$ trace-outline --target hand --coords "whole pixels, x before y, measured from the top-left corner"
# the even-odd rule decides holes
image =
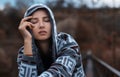
[[[31,29],[33,28],[33,24],[27,20],[33,19],[32,18],[32,16],[28,16],[30,17],[26,17],[22,19],[18,28],[24,39],[24,55],[28,56],[32,56],[33,55],[32,52],[32,37],[31,33],[27,30],[27,27]]]
[[[27,40],[32,39],[32,35],[31,34],[27,29],[27,27],[31,29],[34,27],[32,23],[27,20],[33,19],[32,18],[32,16],[28,16],[30,17],[26,17],[22,19],[18,28],[24,39],[25,40]]]

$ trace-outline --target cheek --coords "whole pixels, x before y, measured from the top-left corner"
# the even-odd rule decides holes
[[[47,27],[51,32],[52,26],[49,22],[47,25]]]
[[[52,33],[52,29],[51,24],[48,28],[49,33],[51,34]]]
[[[36,35],[37,29],[33,28],[32,31],[33,35]]]
[[[39,26],[39,23],[35,23],[37,24],[33,24],[33,28],[34,27],[33,29],[37,27]]]

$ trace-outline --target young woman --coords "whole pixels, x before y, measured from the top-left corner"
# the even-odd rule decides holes
[[[85,76],[84,73],[81,59],[81,55],[79,53],[79,47],[75,40],[68,34],[62,32],[57,34],[56,27],[56,25],[52,11],[45,5],[41,4],[34,4],[36,5],[32,5],[30,8],[29,7],[25,13],[24,17],[21,21],[18,29],[22,35],[24,40],[24,46],[19,49],[18,58],[17,58],[19,73],[19,77],[83,77]]]

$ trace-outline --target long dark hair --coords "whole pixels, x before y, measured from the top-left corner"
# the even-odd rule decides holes
[[[38,41],[34,38],[32,38],[32,46],[33,50],[32,48],[33,54],[33,56],[35,60],[37,68],[37,73],[38,77],[43,71],[45,71],[44,65],[41,57],[41,53],[40,52],[42,51],[41,48],[38,47]],[[49,41],[50,45],[50,49],[52,49],[52,40],[53,42],[52,38],[52,33],[51,35],[50,39],[49,37],[50,43]],[[39,10],[45,10],[49,17],[50,17],[50,15],[46,9],[44,8],[40,8],[35,11],[35,12]],[[31,16],[33,14],[32,12]],[[51,34],[52,32],[52,31],[51,29]],[[51,22],[51,21],[50,20],[50,22]],[[51,54],[52,54],[52,53],[51,52]],[[52,56],[51,55],[51,57],[52,57]]]

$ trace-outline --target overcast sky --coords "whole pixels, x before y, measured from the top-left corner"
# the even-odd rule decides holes
[[[94,7],[99,8],[103,6],[114,7],[112,6],[116,7],[120,7],[120,0],[82,0],[84,4],[86,4],[88,7],[93,8]],[[4,8],[4,4],[8,2],[13,6],[15,5],[15,0],[0,0],[0,9]],[[80,4],[79,0],[73,0],[69,1],[71,0],[67,0],[65,1],[69,3],[70,2],[75,3],[75,6],[79,6]],[[35,0],[37,2],[44,3],[46,3],[44,2],[48,0]],[[94,1],[94,5],[93,7],[93,3]]]

